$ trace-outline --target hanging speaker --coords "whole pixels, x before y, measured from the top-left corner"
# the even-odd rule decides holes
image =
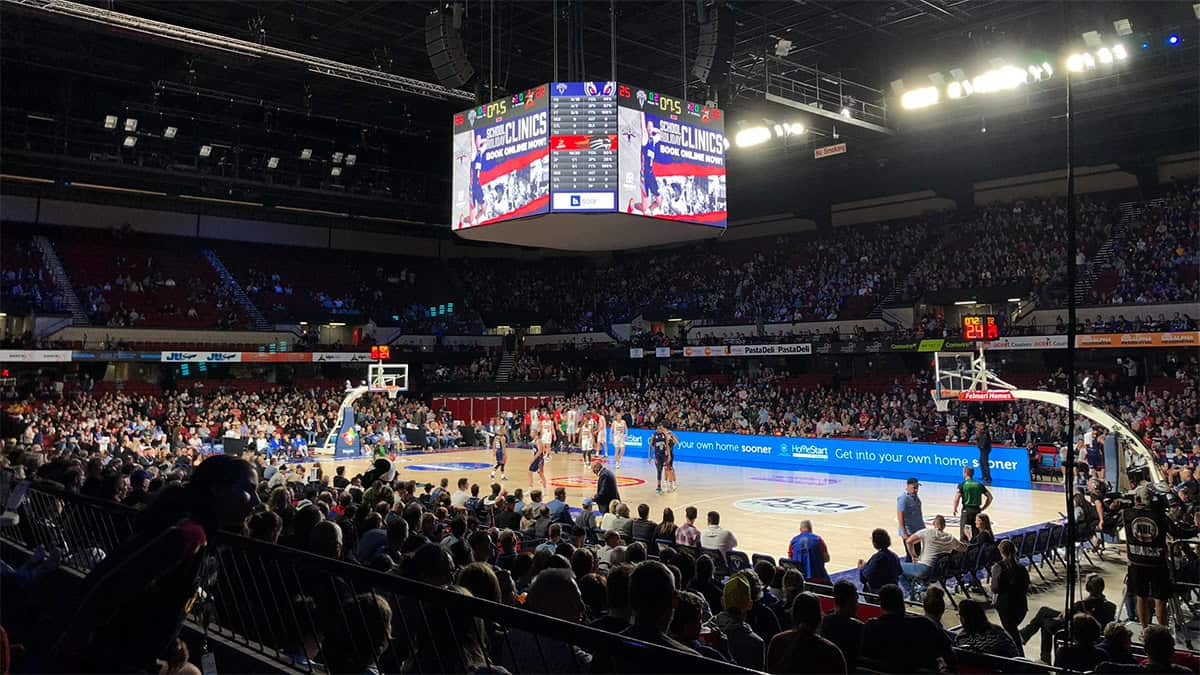
[[[460,29],[461,25],[461,13],[440,10],[426,16],[425,36],[427,52],[436,77],[442,85],[454,88],[463,87],[475,77],[475,71],[467,56]]]
[[[725,81],[729,75],[734,48],[734,22],[731,10],[727,4],[720,4],[715,12],[709,12],[710,20],[706,23],[702,23],[696,55],[692,70],[693,76],[707,83],[713,84]]]

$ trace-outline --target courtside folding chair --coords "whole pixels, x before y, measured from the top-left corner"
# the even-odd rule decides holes
[[[752,568],[750,559],[746,553],[740,551],[732,550],[726,555],[729,575],[733,575],[743,570]]]
[[[773,566],[776,566],[776,562],[774,558],[768,555],[757,553],[751,554],[751,560],[753,564],[757,565],[758,562],[763,561],[767,562]]]

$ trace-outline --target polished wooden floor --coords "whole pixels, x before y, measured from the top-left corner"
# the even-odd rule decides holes
[[[703,529],[705,513],[713,509],[721,514],[721,525],[733,531],[741,551],[785,556],[790,539],[797,533],[800,520],[811,519],[815,532],[824,538],[831,553],[830,573],[847,569],[873,554],[869,535],[875,527],[885,528],[896,538],[896,499],[904,490],[904,480],[895,479],[677,462],[678,491],[655,494],[655,468],[642,456],[627,457],[617,472],[622,498],[636,515],[636,505],[646,502],[651,508],[651,520],[659,521],[664,507],[672,508],[679,523],[687,506],[695,506],[701,514],[697,525]],[[396,460],[398,479],[435,483],[449,477],[451,490],[461,476],[480,484],[482,494],[488,494],[491,454],[483,449],[401,456]],[[1065,505],[1061,492],[993,487],[994,503],[989,510],[996,534],[1058,518]],[[578,453],[552,455],[545,473],[548,482],[567,487],[568,503],[575,508],[594,493],[595,478]],[[951,519],[955,484],[927,482],[919,490],[926,520],[940,513]],[[501,483],[508,490],[530,487],[527,470],[532,450],[517,448],[509,450],[508,480]],[[344,464],[351,476],[370,466],[369,460],[329,461],[325,464]],[[898,542],[893,541],[893,551],[902,552]],[[958,529],[955,519],[948,529]]]

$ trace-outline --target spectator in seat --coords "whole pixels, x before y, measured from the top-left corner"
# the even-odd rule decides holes
[[[795,628],[780,634],[770,641],[766,656],[766,670],[771,673],[847,673],[847,660],[837,645],[818,634],[818,628],[822,623],[820,601],[815,595],[805,592],[797,596],[792,606],[792,615]]]
[[[673,510],[669,507],[663,508],[662,521],[658,526],[654,535],[655,540],[661,539],[671,541],[675,541],[678,528],[675,522],[675,516]]]
[[[872,533],[872,544],[876,551],[865,563],[860,559],[858,563],[859,575],[864,591],[874,592],[886,585],[893,584],[898,585],[902,574],[902,569],[899,557],[890,550],[890,535],[883,528],[876,528]]]
[[[702,620],[704,601],[698,594],[690,591],[681,591],[677,594],[678,602],[672,619],[669,636],[694,650],[701,655],[719,661],[727,661],[724,655],[716,649],[701,642],[699,638],[702,630]]]
[[[517,629],[509,629],[506,643],[500,647],[500,662],[510,673],[585,673],[589,671],[592,657],[589,653],[577,647],[561,641],[536,635]],[[547,569],[538,574],[529,587],[524,605],[527,610],[573,623],[578,623],[583,614],[584,607],[580,590],[569,571],[558,569]]]
[[[1061,647],[1055,655],[1054,664],[1057,667],[1075,671],[1084,672],[1093,670],[1097,665],[1105,660],[1107,655],[1096,647],[1102,632],[1101,625],[1090,615],[1083,613],[1078,613],[1071,617],[1070,632],[1072,636],[1072,642]]]
[[[764,648],[764,639],[756,634],[746,620],[748,613],[753,605],[750,583],[743,575],[739,574],[732,577],[726,582],[722,596],[722,605],[724,609],[714,617],[714,623],[725,635],[728,641],[728,648],[734,662],[743,667],[759,670],[763,668]]]
[[[677,601],[674,576],[668,568],[660,562],[651,560],[640,563],[629,576],[628,595],[633,624],[621,632],[621,635],[694,655],[695,651],[667,635]],[[613,584],[610,577],[610,589]]]
[[[1003,628],[988,621],[983,604],[977,600],[966,599],[959,603],[959,613],[962,624],[961,630],[955,642],[957,647],[1008,658],[1020,656],[1015,641]]]
[[[566,502],[566,489],[561,487],[554,490],[554,499],[546,503],[549,510],[551,522],[571,524],[570,510]]]
[[[616,515],[609,529],[617,531],[626,542],[632,542],[632,521],[630,514],[629,506],[624,503],[620,503],[616,509]]]
[[[653,541],[658,524],[648,519],[650,508],[648,504],[642,503],[637,506],[638,517],[632,521],[630,528],[632,539],[636,541]]]
[[[829,584],[829,578],[824,565],[830,560],[830,555],[823,539],[812,532],[812,525],[810,520],[805,519],[800,522],[800,533],[793,537],[789,546],[789,558],[797,563],[808,581],[821,584]]]
[[[940,514],[935,516],[932,527],[925,528],[909,536],[905,543],[912,554],[915,546],[920,545],[919,555],[912,555],[916,562],[901,564],[903,572],[903,580],[910,584],[910,592],[927,579],[938,559],[945,555],[956,552],[960,553],[966,549],[966,544],[957,538],[945,532],[945,518]]]
[[[1067,617],[1058,609],[1042,606],[1028,624],[1018,631],[1022,643],[1027,643],[1034,634],[1041,633],[1041,661],[1050,664],[1054,634],[1064,626]],[[1107,625],[1115,619],[1116,605],[1104,596],[1105,582],[1099,574],[1088,575],[1085,585],[1088,597],[1075,603],[1070,614],[1086,613],[1090,615],[1103,625]]]
[[[946,668],[952,653],[951,642],[939,627],[924,616],[907,616],[903,591],[897,585],[888,585],[878,590],[878,595],[882,615],[865,622],[859,655],[893,672],[910,672],[918,670],[942,671]]]
[[[1106,654],[1106,660],[1097,666],[1097,671],[1104,670],[1105,664],[1130,665],[1137,665],[1138,661],[1132,651],[1132,632],[1122,623],[1114,621],[1105,626],[1102,641],[1096,646]]]
[[[392,638],[392,610],[385,598],[375,593],[364,593],[347,599],[342,605],[341,614],[346,620],[327,622],[333,633],[327,635],[322,651],[330,672],[343,673],[375,672],[376,660],[388,647]]]
[[[705,598],[709,606],[714,613],[719,612],[722,608],[723,587],[714,579],[715,569],[715,564],[711,557],[706,554],[702,554],[696,559],[695,568],[695,576],[690,589],[698,593]]]
[[[708,511],[707,518],[708,526],[701,532],[701,547],[707,549],[715,549],[725,554],[737,547],[737,540],[733,533],[724,528],[720,527],[720,514],[716,511]]]
[[[751,596],[754,603],[747,615],[747,621],[756,634],[763,638],[764,642],[768,642],[777,634],[782,631],[781,624],[773,611],[764,601],[766,589],[755,569],[747,569],[738,573],[747,580],[751,588]]]
[[[633,571],[633,566],[625,564],[615,565],[609,572],[606,585],[608,605],[606,615],[591,624],[591,627],[610,632],[619,633],[629,627],[631,618],[630,599],[630,577]]]
[[[839,648],[849,667],[857,662],[857,655],[862,636],[863,624],[856,616],[858,605],[858,591],[852,582],[843,579],[834,584],[833,593],[835,608],[833,612],[824,616],[820,624],[819,632],[820,636],[831,642]]]
[[[701,534],[698,528],[695,527],[695,521],[698,516],[698,512],[695,506],[688,506],[685,510],[685,523],[678,528],[675,535],[675,540],[677,544],[689,546],[699,546],[701,541]]]
[[[1175,655],[1175,638],[1167,627],[1159,625],[1150,625],[1143,629],[1142,639],[1147,657],[1147,661],[1144,667],[1144,672],[1151,673],[1194,673],[1195,670],[1173,662]],[[1193,658],[1193,667],[1196,662]]]

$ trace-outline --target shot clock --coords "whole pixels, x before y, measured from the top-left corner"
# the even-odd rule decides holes
[[[992,341],[999,339],[999,331],[995,315],[963,315],[962,320],[962,334],[965,341],[983,342]]]

